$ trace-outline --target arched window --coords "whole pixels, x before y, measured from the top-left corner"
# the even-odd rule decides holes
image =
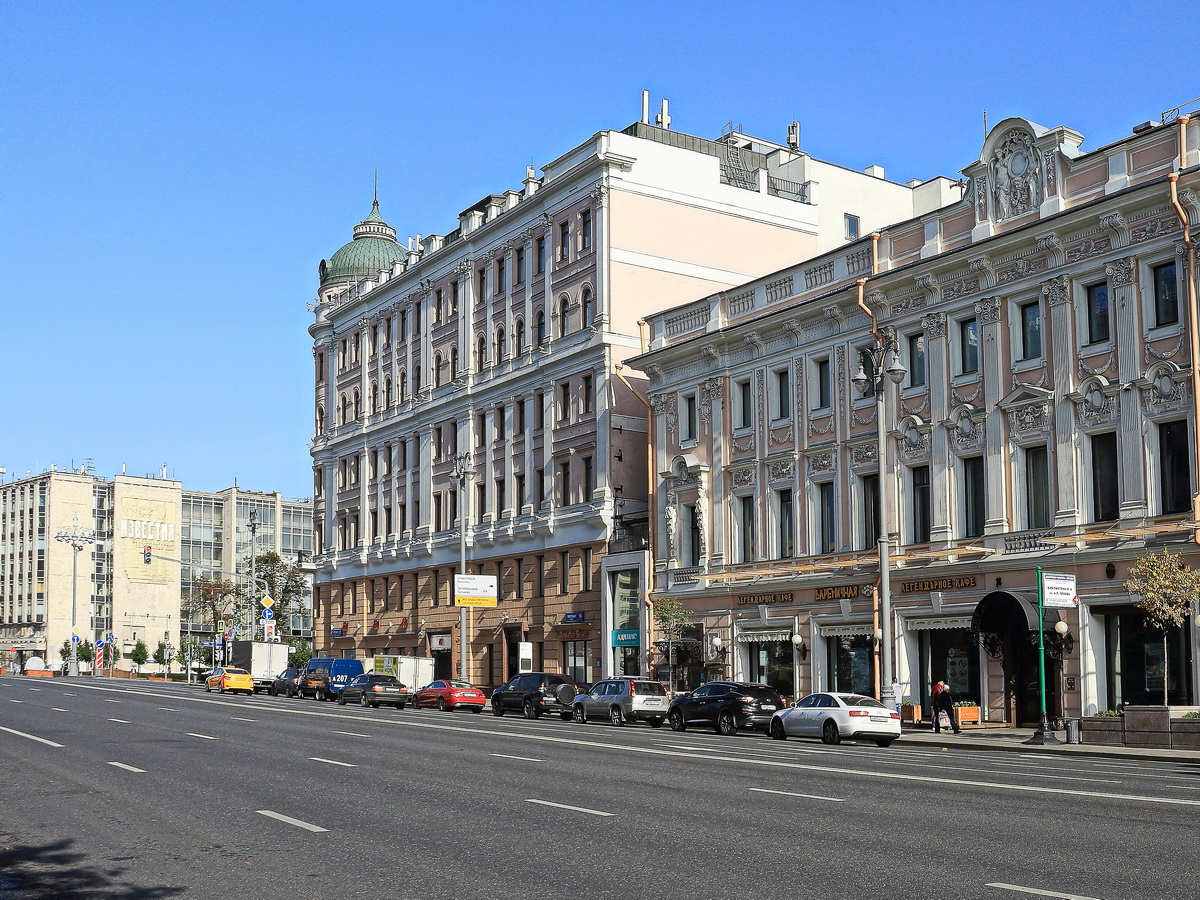
[[[559,328],[559,337],[564,337],[570,333],[569,322],[569,299],[565,296],[560,299],[558,306]]]
[[[526,340],[525,325],[523,319],[518,319],[515,326],[514,345],[514,354],[518,356],[522,355],[525,351],[525,338]]]
[[[339,425],[344,425],[349,419],[349,400],[346,394],[344,393],[340,395],[339,406]]]
[[[482,372],[486,359],[486,340],[481,336],[477,342],[476,351],[475,368],[477,372]]]
[[[457,379],[458,375],[459,362],[457,346],[452,346],[450,353],[450,376],[452,380]]]
[[[593,293],[589,288],[585,288],[582,293],[582,326],[586,328],[594,325],[595,317],[595,306]]]
[[[325,411],[323,407],[318,406],[316,412],[316,432],[319,436],[325,433]]]
[[[434,387],[440,387],[442,382],[441,380],[442,376],[441,374],[443,363],[443,358],[440,352],[435,355],[434,364]]]
[[[407,397],[407,375],[406,371],[402,370],[399,375],[398,400],[402,403],[406,401]]]
[[[361,415],[361,398],[358,390],[356,389],[353,394],[353,419],[358,420]]]
[[[497,362],[503,361],[506,355],[505,338],[505,332],[503,326],[497,326],[495,333],[495,346],[494,357]]]
[[[541,346],[545,344],[547,339],[545,312],[538,312],[536,320],[536,332],[535,337],[537,345]]]
[[[392,404],[392,381],[390,376],[386,376],[384,384],[384,405],[385,409],[391,408]]]
[[[373,382],[371,386],[370,399],[370,411],[373,415],[378,412],[378,403],[379,395],[377,383]]]

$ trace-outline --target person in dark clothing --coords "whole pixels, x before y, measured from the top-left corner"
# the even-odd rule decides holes
[[[952,695],[944,681],[933,686],[933,721],[935,733],[941,733],[940,712],[945,712],[950,722],[954,734],[960,734],[961,730],[957,718]]]

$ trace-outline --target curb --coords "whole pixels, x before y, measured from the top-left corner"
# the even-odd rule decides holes
[[[991,750],[1003,752],[1036,753],[1066,757],[1076,756],[1080,757],[1135,761],[1176,762],[1200,762],[1200,753],[1184,750],[1172,750],[1152,751],[1084,745],[1029,745],[1019,742],[1003,742],[989,739],[985,743],[973,738],[953,738],[948,740],[919,734],[911,735],[902,734],[899,741],[911,745],[923,745],[940,746],[944,749],[964,750]]]

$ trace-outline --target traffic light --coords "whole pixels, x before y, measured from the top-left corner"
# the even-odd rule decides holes
[[[148,545],[144,547],[143,555],[144,563],[148,565],[152,563],[152,547]]]

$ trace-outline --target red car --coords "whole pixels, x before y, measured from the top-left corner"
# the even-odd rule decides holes
[[[481,712],[487,702],[483,691],[471,684],[463,681],[437,680],[413,694],[412,704],[414,709],[436,706],[440,710],[468,709],[477,714]]]

